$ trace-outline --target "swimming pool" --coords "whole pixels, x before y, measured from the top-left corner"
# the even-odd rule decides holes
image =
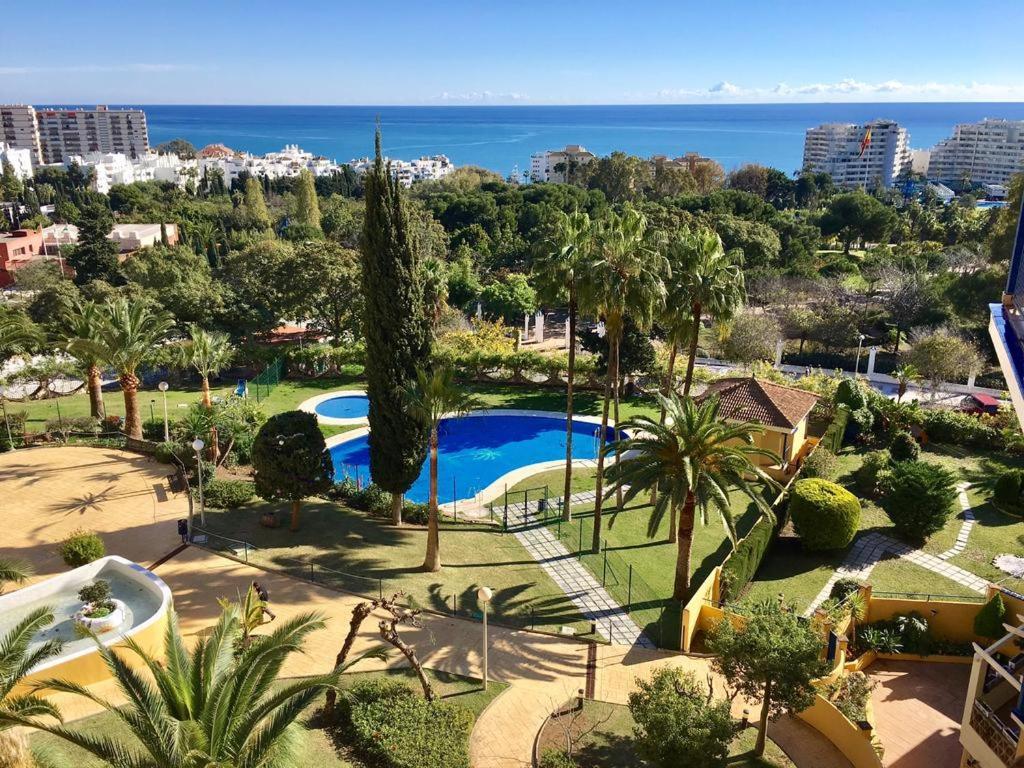
[[[472,498],[483,491],[489,497],[498,494],[502,482],[518,482],[517,471],[527,466],[533,471],[564,463],[566,420],[562,414],[530,411],[480,411],[461,417],[443,420],[439,426],[438,497],[441,504]],[[330,449],[337,480],[358,477],[363,484],[369,479],[368,433],[364,430],[353,435],[342,435],[333,439]],[[600,425],[588,417],[573,420],[573,460],[592,460],[597,458]],[[405,496],[411,501],[427,502],[429,492],[429,468],[426,460],[419,476]],[[608,440],[615,440],[616,430],[608,428]]]
[[[343,390],[328,393],[308,399],[299,405],[299,409],[316,415],[318,420],[322,424],[335,425],[353,425],[366,423],[369,410],[369,401],[365,392],[358,390]]]

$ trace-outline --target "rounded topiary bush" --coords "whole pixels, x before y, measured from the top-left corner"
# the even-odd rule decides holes
[[[834,402],[838,405],[840,404],[847,405],[851,411],[856,411],[865,407],[867,403],[866,398],[858,382],[852,379],[848,379],[844,378],[838,385],[834,397]]]
[[[899,431],[894,436],[889,447],[889,452],[893,461],[912,461],[918,459],[920,452],[920,448],[917,442],[911,433],[907,431]]]
[[[851,493],[835,483],[821,479],[803,479],[794,483],[789,502],[789,513],[795,529],[802,539],[804,547],[809,550],[826,550],[846,547],[852,540],[859,526],[861,508],[859,500]]]
[[[72,532],[58,547],[58,551],[65,564],[73,568],[85,565],[105,556],[105,546],[101,538],[96,533],[83,529],[79,529]]]
[[[891,464],[891,456],[888,450],[883,449],[865,454],[861,466],[853,472],[855,484],[859,493],[866,496],[875,496],[879,491],[883,474],[888,472]]]
[[[825,447],[819,445],[804,461],[801,471],[802,478],[820,478],[826,480],[833,480],[837,477],[839,470],[838,462],[835,455]]]
[[[954,475],[939,465],[921,461],[907,461],[894,464],[888,490],[883,500],[883,506],[899,533],[908,540],[919,542],[941,529],[950,517],[956,493]]]
[[[1021,503],[1021,493],[1024,488],[1024,471],[1011,469],[1000,474],[996,479],[993,490],[993,500],[998,504],[1004,507],[1015,507]]]

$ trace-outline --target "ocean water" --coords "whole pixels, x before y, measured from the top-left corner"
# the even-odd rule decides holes
[[[442,152],[459,165],[475,164],[503,174],[529,169],[531,153],[576,143],[600,155],[619,150],[646,157],[655,154],[678,155],[691,150],[714,158],[728,170],[748,162],[759,162],[791,173],[800,167],[805,129],[826,122],[862,122],[876,118],[892,118],[908,128],[913,148],[927,148],[951,134],[954,124],[989,117],[1024,119],[1024,103],[890,103],[878,104],[665,105],[465,107],[325,106],[227,106],[137,105],[146,110],[151,143],[155,145],[180,136],[199,146],[221,142],[235,149],[261,154],[295,142],[309,151],[343,162],[372,154],[375,121],[380,120],[385,154],[403,160]]]
[[[444,419],[439,428],[438,471],[438,495],[440,503],[470,498],[507,473],[524,466],[545,461],[565,460],[566,419],[555,414],[551,417],[504,414],[491,414]],[[365,435],[337,445],[330,449],[337,482],[347,477],[367,482],[369,475],[369,454],[368,439]],[[573,421],[573,456],[577,459],[597,459],[599,426],[588,422]],[[406,496],[411,502],[424,503],[429,499],[429,458]],[[608,440],[615,440],[615,429],[608,428]]]

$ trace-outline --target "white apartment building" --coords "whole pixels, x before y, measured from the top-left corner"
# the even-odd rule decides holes
[[[390,164],[391,173],[403,187],[408,188],[416,181],[439,180],[445,178],[455,170],[455,166],[447,156],[443,155],[424,156],[411,161],[395,160],[385,157],[384,162]],[[362,175],[372,167],[374,162],[372,158],[364,157],[351,160],[349,164],[357,174]]]
[[[124,254],[133,252],[145,247],[154,247],[162,242],[161,224],[156,223],[144,223],[140,224],[115,224],[107,237],[117,245],[119,253]],[[42,229],[43,245],[43,254],[48,255],[59,255],[61,248],[77,245],[79,237],[79,229],[73,224],[56,224]],[[163,225],[169,245],[176,245],[179,241],[177,225],[173,223],[167,223]]]
[[[531,156],[531,162],[530,179],[535,182],[549,182],[564,183],[572,165],[580,166],[585,165],[595,159],[595,155],[584,147],[580,145],[567,145],[563,150],[551,150],[535,153]]]
[[[10,164],[16,177],[22,180],[33,178],[33,159],[32,150],[25,148],[16,148],[0,140],[0,167],[4,163]]]
[[[1003,185],[1007,184],[1011,176],[1024,170],[1024,121],[1013,121],[987,118],[979,122],[956,125],[953,136],[938,143],[932,151],[928,177],[957,184],[966,179],[973,183]]]
[[[911,156],[908,132],[893,121],[878,119],[862,125],[846,124],[826,124],[807,130],[804,149],[803,170],[828,173],[839,187],[867,189],[879,185],[890,187],[911,169]]]
[[[15,149],[25,149],[31,153],[32,162],[37,164],[42,162],[42,153],[36,119],[35,109],[28,105],[0,105],[0,140]]]
[[[94,153],[119,153],[135,159],[149,152],[148,131],[144,111],[132,109],[109,109],[105,106],[100,105],[90,109],[40,109],[35,112],[43,163],[64,163],[66,157]]]
[[[287,145],[281,150],[260,156],[234,151],[219,145],[213,145],[200,151],[198,155],[198,174],[200,178],[212,170],[218,170],[223,176],[225,185],[229,186],[244,172],[253,177],[265,176],[270,179],[296,177],[304,170],[308,170],[315,176],[325,176],[340,171],[340,166],[336,161],[304,151],[297,145]]]
[[[184,188],[188,180],[197,178],[197,160],[183,160],[174,155],[162,155],[150,152],[134,159],[120,153],[96,153],[82,155],[71,155],[65,158],[64,167],[76,164],[93,171],[91,188],[104,194],[108,193],[113,185],[149,181],[159,181],[170,182]]]

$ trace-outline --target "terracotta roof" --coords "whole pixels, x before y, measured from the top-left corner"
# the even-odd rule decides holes
[[[807,416],[818,400],[818,396],[810,392],[749,377],[729,377],[711,383],[705,392],[696,399],[701,400],[715,393],[720,399],[720,413],[723,417],[736,420],[749,421],[776,428],[793,429]]]

